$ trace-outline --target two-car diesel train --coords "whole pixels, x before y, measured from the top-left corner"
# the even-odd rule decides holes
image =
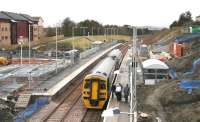
[[[109,53],[105,59],[104,59],[99,63],[97,65],[88,75],[86,75],[83,81],[82,92],[82,99],[84,104],[86,108],[95,109],[100,109],[104,108],[109,98],[111,89],[111,86],[115,76],[114,72],[118,66],[122,58],[122,54],[120,50],[119,49],[115,49]]]

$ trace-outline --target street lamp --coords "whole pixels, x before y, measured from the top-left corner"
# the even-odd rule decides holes
[[[124,115],[133,116],[131,115],[136,116],[137,116],[138,113],[139,115],[139,117],[146,118],[150,117],[151,115],[146,113],[140,112],[137,113],[136,111],[132,113],[130,112],[121,112],[119,108],[120,107],[113,107],[115,108],[111,108],[104,110],[102,114],[100,115],[103,117],[114,117],[116,115]],[[158,117],[156,117],[157,121],[160,122],[161,122],[161,119]],[[137,120],[137,118],[134,119]],[[137,122],[136,120],[135,122]]]
[[[131,53],[133,53],[132,57],[133,55],[134,70],[133,68],[132,73],[134,73],[134,80],[132,76],[132,82],[133,80],[132,85],[132,91],[133,89],[132,94],[132,99],[131,97],[132,101],[132,106],[131,104],[132,108],[129,110],[133,110],[131,112],[132,112],[134,111],[135,114],[134,115],[134,122],[137,122],[137,117],[137,113],[135,111],[137,111],[136,108],[137,110],[136,106],[137,108],[136,92],[136,82],[137,78],[136,80],[137,66],[137,62],[136,64],[137,60],[136,61],[137,53],[137,28],[135,27],[133,27],[133,46],[135,50],[135,51]],[[133,118],[132,116],[131,114],[131,118]],[[132,122],[132,120],[129,121]],[[133,77],[133,74],[132,75]]]
[[[31,51],[31,26],[34,27],[34,25],[30,25],[34,23],[30,21],[29,21],[29,36],[28,40],[29,46],[29,65],[30,65]],[[33,33],[34,30],[32,28],[32,33]],[[32,39],[33,39],[33,35],[32,35]]]
[[[81,27],[79,28],[83,29],[83,36],[85,36],[85,29],[89,28],[87,27]]]
[[[57,39],[58,32],[57,23],[56,26],[56,75],[58,71],[57,68],[58,68],[57,57],[58,59],[57,54],[57,49],[58,51],[57,45],[58,37]]]
[[[18,41],[18,43],[21,47],[21,50],[20,63],[22,67],[22,47],[24,43],[23,37],[21,35]]]
[[[57,53],[58,49],[58,25],[61,26],[61,24],[60,23],[56,23],[55,25],[56,31],[56,75],[58,71],[58,62],[57,61],[58,57]]]
[[[134,112],[135,113],[125,112],[121,112],[119,108],[120,107],[113,107],[115,108],[111,108],[104,110],[101,116],[104,117],[112,117],[116,115],[122,114],[129,115],[133,115],[136,113]]]
[[[75,48],[74,42],[75,40],[74,35],[75,37],[75,34],[74,29],[77,28],[76,26],[74,27],[72,27],[72,32],[73,44],[72,42],[73,47],[71,48],[73,48],[72,55],[72,64],[74,64],[74,52],[73,52]],[[70,57],[71,57],[71,56],[70,55]]]
[[[136,60],[137,54],[137,50],[136,46],[137,47],[136,43],[137,39],[137,28],[133,26],[128,28],[132,28],[133,32],[132,39],[133,37],[132,50],[132,64],[131,68],[132,70],[130,72],[130,91],[131,89],[130,93],[131,91],[130,98],[131,96],[130,105],[130,113],[134,112],[135,113],[133,117],[133,115],[130,115],[130,122],[133,122],[134,119],[134,122],[137,122],[137,116],[136,110],[137,112],[136,107],[137,107],[136,92],[136,76],[137,70],[136,66],[137,68],[136,64],[137,65],[136,61],[138,60]]]
[[[93,33],[93,26],[92,29],[92,39],[94,34]]]

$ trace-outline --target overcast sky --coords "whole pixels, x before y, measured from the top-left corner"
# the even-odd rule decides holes
[[[2,0],[0,3],[0,11],[7,11],[19,13],[23,13],[28,14],[34,16],[41,16],[44,20],[44,26],[52,25],[58,22],[63,20],[65,17],[69,17],[76,22],[78,22],[87,19],[93,19],[98,21],[103,24],[113,24],[122,25],[127,24],[137,26],[148,26],[146,25],[154,26],[167,27],[176,19],[178,19],[178,16],[183,12],[188,11],[192,11],[193,19],[200,14],[200,0]]]

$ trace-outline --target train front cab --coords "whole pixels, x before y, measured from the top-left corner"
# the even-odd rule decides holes
[[[108,92],[107,92],[108,90],[107,79],[103,78],[98,76],[99,77],[93,77],[89,76],[85,78],[83,84],[82,93],[82,97],[84,104],[87,108],[96,109],[102,109],[104,106],[108,98]]]

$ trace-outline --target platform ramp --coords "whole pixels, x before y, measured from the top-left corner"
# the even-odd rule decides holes
[[[32,94],[26,93],[25,94],[21,94],[18,99],[15,105],[15,108],[26,108],[28,105],[30,101],[31,95]]]

